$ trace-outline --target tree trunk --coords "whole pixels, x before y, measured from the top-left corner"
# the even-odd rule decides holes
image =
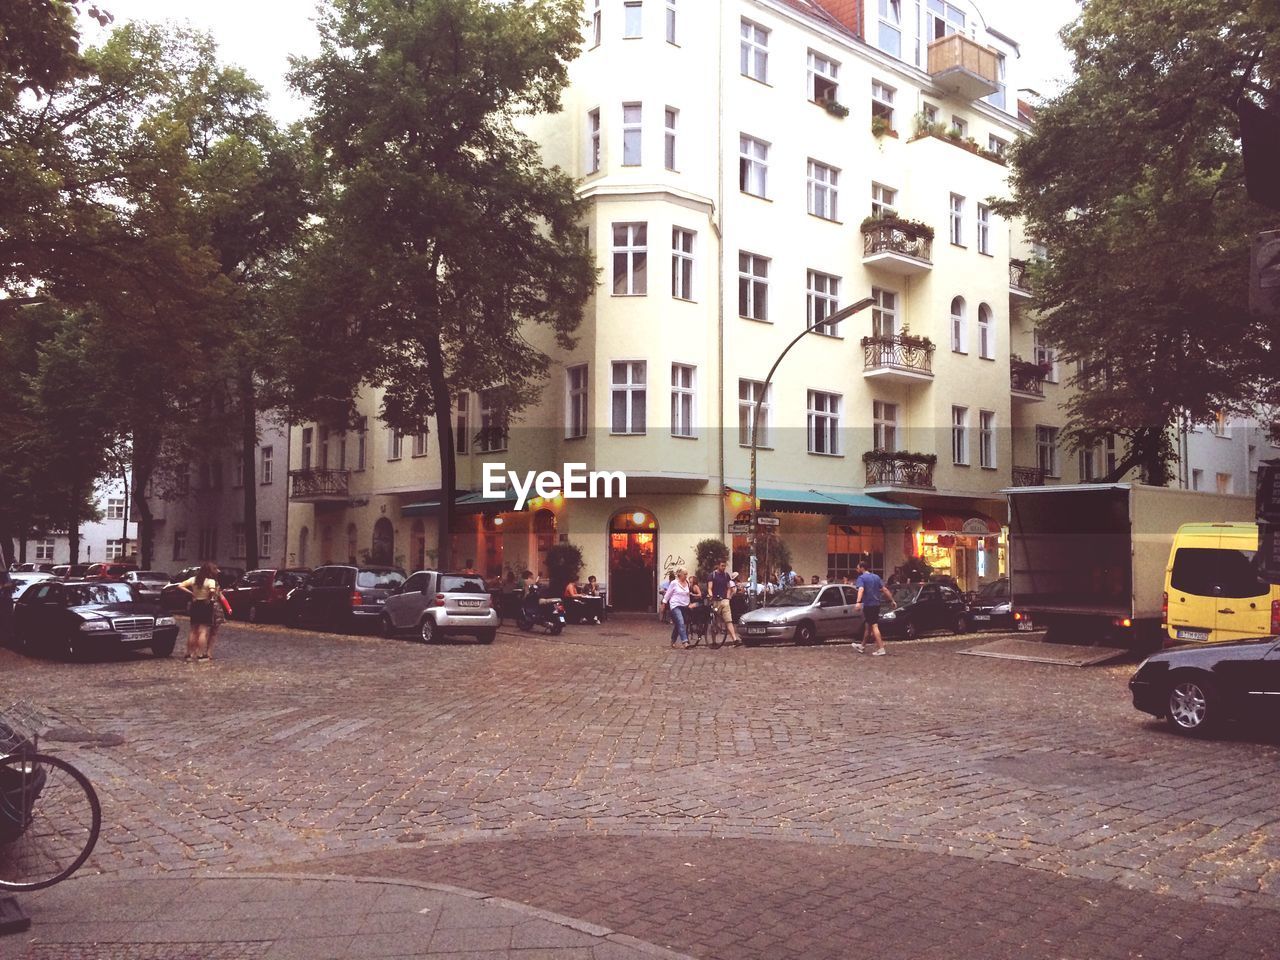
[[[69,563],[74,564],[79,562],[80,534],[79,528],[80,510],[82,499],[81,488],[78,480],[73,480],[70,490],[70,511],[67,523],[69,546]]]
[[[257,569],[265,559],[258,556],[259,545],[256,495],[257,491],[256,474],[256,444],[258,439],[256,426],[256,392],[251,370],[245,367],[240,370],[238,388],[241,414],[240,429],[240,452],[243,482],[243,519],[246,541],[246,570]]]
[[[440,450],[441,476],[441,510],[439,516],[437,566],[439,570],[448,570],[452,567],[451,548],[456,480],[456,467],[452,425],[452,396],[444,370],[443,358],[438,341],[430,340],[423,344],[426,351],[428,378],[431,386]]]
[[[154,520],[150,505],[145,495],[155,472],[161,441],[158,433],[149,435],[134,428],[133,435],[131,465],[133,484],[131,505],[133,514],[137,521],[139,564],[142,569],[151,569],[154,552]]]
[[[121,545],[121,558],[123,559],[128,556],[129,550],[128,545],[130,541],[128,534],[128,527],[132,513],[130,502],[130,491],[128,470],[121,463],[122,478],[124,489],[124,508],[122,512]]]

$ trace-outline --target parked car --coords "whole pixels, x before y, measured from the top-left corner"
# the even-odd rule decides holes
[[[137,564],[123,562],[103,562],[90,565],[84,575],[85,580],[122,580],[127,572],[137,570]]]
[[[42,572],[49,573],[53,572],[54,564],[50,562],[24,562],[11,566],[11,572]]]
[[[1272,637],[1206,646],[1185,646],[1158,652],[1141,663],[1129,683],[1135,708],[1166,720],[1173,731],[1185,734],[1203,734],[1218,728],[1228,720],[1244,718],[1269,711],[1273,717],[1280,713],[1280,641]]]
[[[15,585],[12,579],[13,575],[4,569],[4,565],[0,562],[0,645],[6,645],[11,641]]]
[[[159,603],[163,588],[171,581],[169,575],[163,572],[148,570],[134,570],[126,572],[121,579],[125,582],[136,586],[140,599],[150,602]]]
[[[310,568],[297,568],[283,569],[266,568],[250,571],[229,587],[224,588],[224,593],[231,607],[231,617],[252,622],[283,621],[289,593],[304,582],[311,572]]]
[[[288,595],[285,611],[287,623],[350,632],[379,626],[386,599],[399,590],[406,578],[402,570],[388,566],[326,565],[318,568]]]
[[[965,602],[961,593],[949,585],[931,582],[922,584],[903,584],[891,588],[897,606],[885,604],[881,606],[880,623],[881,635],[886,638],[913,639],[929,631],[944,629],[959,633],[967,629]]]
[[[1003,577],[982,585],[969,603],[965,616],[967,629],[972,630],[994,628],[1013,630],[1015,625],[1011,602],[1009,579]]]
[[[176,621],[156,604],[137,599],[133,585],[118,581],[62,581],[51,579],[34,585],[24,592],[14,609],[14,638],[19,649],[41,648],[62,652],[69,656],[120,647],[149,647],[157,657],[170,657],[176,643],[178,630]]]
[[[185,568],[175,575],[168,584],[162,588],[160,595],[160,603],[167,611],[185,611],[191,599],[189,594],[179,588],[179,584],[194,577],[201,567],[197,565]],[[228,567],[219,569],[217,580],[224,591],[235,584],[245,574],[242,568]]]
[[[491,596],[482,578],[475,575],[444,573],[433,571],[417,571],[384,603],[380,624],[383,635],[390,637],[414,631],[426,644],[442,636],[470,635],[485,643],[493,642],[499,621]]]
[[[83,579],[90,565],[86,564],[61,564],[53,567],[52,571],[53,575],[62,579]]]
[[[1169,554],[1164,579],[1165,628],[1171,641],[1224,642],[1280,633],[1280,587],[1261,580],[1253,558],[1260,547],[1257,523],[1188,523],[1178,528]]]
[[[35,583],[56,578],[53,573],[17,572],[10,575],[13,585],[13,601],[17,600],[25,590]]]
[[[856,589],[849,585],[832,584],[789,587],[770,598],[765,606],[742,615],[738,632],[744,644],[750,646],[766,640],[793,640],[798,644],[816,643],[831,637],[851,638],[862,634],[863,618],[860,610],[855,609]]]

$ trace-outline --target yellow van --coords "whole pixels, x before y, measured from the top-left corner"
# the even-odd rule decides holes
[[[1180,526],[1175,536],[1165,573],[1164,618],[1168,637],[1174,641],[1222,642],[1280,634],[1280,587],[1259,580],[1253,562],[1258,546],[1258,529],[1256,523],[1191,523]]]

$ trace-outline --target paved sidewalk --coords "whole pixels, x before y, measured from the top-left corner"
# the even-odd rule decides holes
[[[415,958],[471,960],[680,960],[681,956],[602,927],[451,886],[371,878],[255,875],[169,877],[139,880],[75,879],[48,890],[21,896],[20,903],[33,922],[29,931],[0,938],[0,957],[4,960],[350,960],[385,960]]]

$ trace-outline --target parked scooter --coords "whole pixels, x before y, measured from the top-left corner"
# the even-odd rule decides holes
[[[530,589],[521,606],[518,618],[518,625],[524,632],[532,632],[536,626],[542,626],[553,636],[560,634],[566,622],[565,611],[562,601],[555,597],[542,597],[540,586],[534,585]]]

